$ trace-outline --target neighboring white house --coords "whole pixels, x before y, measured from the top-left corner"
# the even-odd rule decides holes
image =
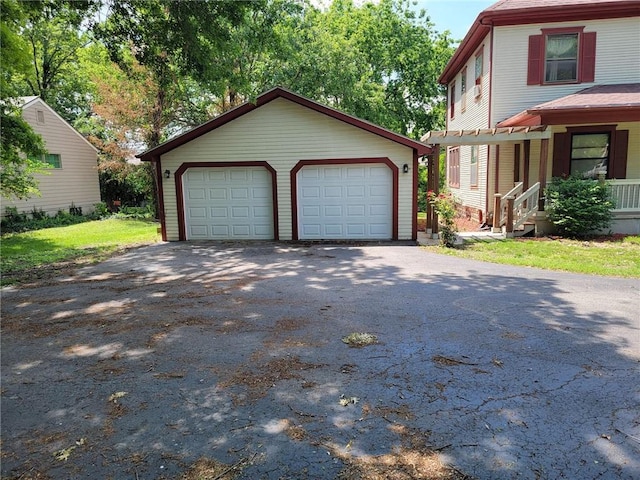
[[[551,177],[577,174],[596,177],[599,172],[610,179],[617,203],[614,230],[623,233],[640,233],[640,11],[637,0],[501,0],[480,13],[439,79],[448,89],[447,131],[428,132],[421,140],[447,148],[447,181],[450,189],[460,201],[467,215],[481,223],[502,227],[507,220],[507,197],[515,197],[513,214],[543,218],[536,205],[544,206],[544,187]],[[539,231],[543,231],[544,223],[538,222]],[[496,195],[502,196],[496,204]]]
[[[279,87],[257,96],[255,103],[246,103],[139,156],[144,161],[154,162],[159,184],[158,190],[163,239],[168,241],[209,239],[324,240],[409,240],[417,238],[417,158],[431,151],[426,145],[320,104]]]
[[[71,205],[82,208],[82,213],[88,213],[94,210],[94,205],[101,201],[97,163],[97,151],[85,138],[63,119],[39,97],[21,97],[23,117],[43,139],[48,153],[43,160],[51,166],[45,173],[35,175],[39,184],[40,196],[34,196],[25,200],[10,199],[2,198],[2,215],[4,216],[6,207],[16,207],[18,211],[29,212],[35,209],[44,211],[52,215],[61,210],[68,212]]]

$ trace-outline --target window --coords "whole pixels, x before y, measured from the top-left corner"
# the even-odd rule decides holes
[[[46,154],[43,161],[48,164],[53,168],[59,169],[62,168],[61,163],[61,158],[60,154]]]
[[[451,187],[459,187],[460,183],[459,168],[460,168],[459,155],[459,147],[454,147],[449,149],[448,154],[448,182]]]
[[[45,154],[36,159],[48,165],[52,168],[58,169],[62,168],[61,162],[61,158],[60,154]]]
[[[610,140],[610,133],[576,133],[572,134],[571,141],[570,172],[573,175],[579,175],[585,178],[590,178],[597,179],[599,174],[606,174],[608,165]]]
[[[553,154],[552,177],[565,177],[571,174],[575,174],[590,178],[597,178],[598,173],[605,173],[605,178],[612,179],[625,179],[626,175],[629,147],[629,130],[617,130],[616,125],[590,125],[592,126],[566,127],[566,132],[555,133],[553,139]]]
[[[466,67],[462,70],[461,77],[461,112],[465,112],[466,108],[466,89],[467,91],[466,84],[467,73],[467,69]]]
[[[41,124],[45,124],[45,120],[44,111],[42,110],[36,110],[36,119],[37,123]]]
[[[578,52],[578,33],[570,34],[549,35],[546,37],[545,58],[545,83],[577,82],[577,78]]]
[[[576,28],[542,29],[540,35],[529,36],[527,85],[550,85],[565,83],[574,83],[595,82],[596,32],[583,32],[584,27],[574,27]]]
[[[479,147],[476,145],[472,146],[471,147],[470,170],[470,186],[477,187],[478,183],[478,161]]]
[[[481,85],[482,81],[483,71],[483,47],[476,53],[475,62],[475,85]]]
[[[454,118],[455,110],[455,89],[456,85],[454,81],[451,85],[450,90],[450,118]]]

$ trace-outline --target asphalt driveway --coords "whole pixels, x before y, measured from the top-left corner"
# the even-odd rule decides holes
[[[220,479],[237,473],[242,479],[427,478],[532,479],[640,479],[640,283],[636,280],[566,274],[480,263],[433,254],[414,246],[349,246],[266,244],[176,243],[152,245],[46,281],[2,290],[1,412],[2,416],[2,478],[180,478],[195,465],[215,461],[227,466]],[[373,333],[379,343],[352,349],[340,339],[353,332]]]

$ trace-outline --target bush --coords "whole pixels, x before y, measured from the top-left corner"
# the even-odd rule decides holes
[[[574,177],[565,179],[555,177],[546,189],[546,209],[549,219],[561,235],[576,238],[582,238],[593,232],[608,228],[612,220],[612,210],[615,205],[608,185],[602,182]]]
[[[152,205],[148,205],[141,207],[128,207],[126,206],[121,208],[118,213],[114,214],[114,218],[125,218],[143,220],[154,219],[155,215],[154,209]]]
[[[94,204],[94,211],[93,216],[97,219],[101,219],[106,218],[110,216],[110,212],[106,203],[105,202],[102,202]]]
[[[24,232],[54,227],[70,225],[80,223],[91,220],[91,218],[82,215],[80,207],[74,207],[74,214],[61,210],[58,211],[56,215],[52,217],[42,210],[33,209],[31,213],[32,218],[29,218],[27,214],[18,212],[16,207],[7,207],[5,217],[1,223],[2,234]]]
[[[447,247],[453,247],[456,239],[457,227],[455,221],[457,213],[455,199],[451,193],[444,192],[437,195],[432,191],[429,191],[427,195],[429,202],[433,205],[435,213],[438,215],[439,231],[440,245]]]

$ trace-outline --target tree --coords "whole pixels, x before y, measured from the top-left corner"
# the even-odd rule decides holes
[[[351,0],[335,0],[325,12],[309,6],[302,16],[293,15],[283,19],[277,30],[287,39],[285,53],[272,59],[266,68],[271,71],[273,84],[283,85],[311,98],[411,137],[418,138],[422,132],[440,127],[444,121],[444,90],[437,82],[437,77],[453,53],[452,41],[448,35],[435,33],[424,12],[416,14],[410,9],[407,1],[383,0],[378,4],[367,3],[357,8]]]
[[[26,19],[25,13],[15,0],[2,1],[0,21],[0,57],[2,64],[0,71],[0,122],[2,126],[0,133],[0,194],[4,197],[27,198],[37,193],[37,181],[33,174],[40,172],[46,165],[37,159],[46,152],[42,140],[22,117],[22,112],[13,80],[15,75],[23,74],[29,67],[28,47],[19,33]]]
[[[39,96],[72,125],[78,117],[88,114],[90,109],[89,83],[77,60],[78,52],[91,41],[90,33],[92,18],[99,6],[99,0],[40,0],[21,2],[27,17],[21,33],[29,45],[30,59],[31,66],[25,74],[14,78],[23,94]]]

